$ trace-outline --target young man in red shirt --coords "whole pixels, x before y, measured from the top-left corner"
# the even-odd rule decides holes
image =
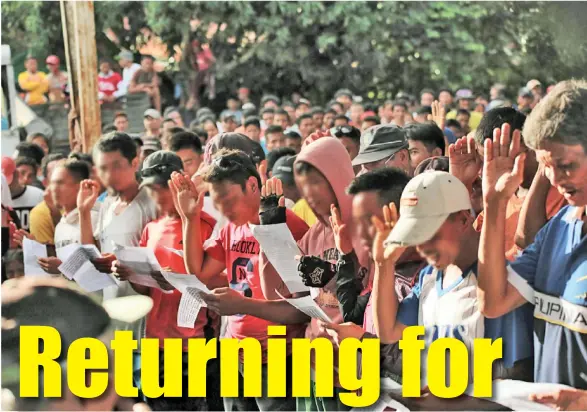
[[[109,103],[114,102],[116,99],[115,93],[118,89],[119,84],[122,82],[122,76],[118,73],[111,70],[111,66],[109,62],[105,60],[100,62],[100,70],[98,76],[98,96],[100,100],[100,103],[108,102]]]
[[[174,172],[171,187],[177,194],[177,203],[184,222],[184,255],[188,271],[196,274],[201,281],[209,285],[219,278],[228,287],[217,289],[217,293],[244,296],[246,301],[265,300],[259,273],[260,247],[251,230],[250,224],[261,224],[259,212],[261,207],[265,207],[268,198],[261,198],[261,179],[254,163],[248,155],[240,151],[223,149],[216,154],[203,180],[209,184],[210,196],[216,207],[229,221],[215,237],[206,242],[201,233],[201,219],[204,194],[197,192],[196,185],[187,177]],[[228,318],[226,337],[241,339],[252,337],[259,341],[263,350],[262,358],[264,364],[262,370],[263,396],[256,398],[224,398],[225,411],[237,410],[242,411],[254,410],[267,411],[295,410],[297,404],[291,394],[292,383],[287,382],[288,394],[285,398],[267,398],[267,328],[275,323],[245,314],[234,314]],[[282,217],[296,240],[301,239],[308,230],[307,225],[291,211],[279,208],[286,215]],[[300,321],[281,323],[287,325],[288,353],[291,353],[291,339],[304,336],[305,324],[294,324]],[[291,374],[291,356],[287,358],[286,375],[289,381]],[[289,305],[285,300],[277,304],[283,303],[286,309]],[[243,386],[242,380],[238,385],[241,393]],[[241,362],[240,367],[242,376],[243,366]]]
[[[204,338],[208,340],[219,336],[220,316],[204,307],[200,309],[193,328],[186,328],[177,326],[177,315],[182,294],[177,290],[167,293],[159,289],[131,283],[132,287],[139,293],[150,296],[153,300],[153,308],[147,317],[146,326],[146,338],[160,338],[160,350],[159,359],[161,384],[163,384],[164,369],[163,338],[181,338],[183,342],[183,389],[181,398],[156,398],[146,400],[153,410],[223,410],[220,395],[219,364],[218,358],[207,361],[207,398],[188,398],[188,338]],[[156,257],[162,267],[174,273],[185,274],[189,276],[180,253],[175,252],[183,249],[183,238],[182,221],[176,208],[173,195],[168,184],[171,174],[182,170],[182,160],[174,153],[167,151],[158,151],[147,157],[143,163],[141,187],[146,187],[158,210],[160,218],[149,223],[145,226],[139,246],[153,249]],[[204,211],[198,215],[198,224],[200,239],[209,239],[216,221]],[[114,273],[122,280],[127,280],[131,273],[128,268],[115,261],[112,268]],[[156,276],[160,280],[163,288],[170,288],[162,276]],[[209,287],[219,286],[207,282]]]

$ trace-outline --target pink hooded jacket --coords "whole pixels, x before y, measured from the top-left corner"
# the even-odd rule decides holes
[[[296,163],[305,162],[313,166],[327,179],[335,194],[343,222],[351,226],[351,216],[352,198],[346,193],[346,189],[354,178],[354,174],[349,155],[343,145],[338,139],[331,137],[324,137],[304,147],[297,157]],[[297,244],[304,255],[316,256],[333,263],[337,262],[339,254],[335,244],[334,235],[329,221],[316,214],[318,220]],[[317,303],[331,319],[335,323],[342,323],[342,316],[336,296],[336,278],[333,278],[323,289],[312,288],[312,295]],[[269,286],[267,282],[271,279],[271,284],[279,278],[274,269],[262,256],[262,263],[261,267],[265,284],[268,289],[276,286],[282,294],[287,292],[282,282],[280,287],[276,284]],[[306,330],[306,338],[326,337],[331,340],[330,336],[319,330],[316,319],[312,319]],[[361,267],[357,274],[365,283],[368,279],[367,269]],[[335,353],[334,359],[336,368],[338,363],[337,346],[333,342]],[[360,262],[366,262],[368,258],[367,254],[358,257]],[[335,385],[339,386],[337,374],[335,374]],[[355,248],[355,251],[362,251],[362,248]],[[270,298],[266,293],[265,297]]]

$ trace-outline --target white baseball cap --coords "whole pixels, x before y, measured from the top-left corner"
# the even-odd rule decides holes
[[[456,177],[446,172],[440,171],[428,171],[413,178],[407,185],[402,194],[400,202],[400,218],[385,242],[385,246],[392,244],[398,244],[402,246],[414,246],[424,243],[431,239],[444,223],[450,214],[464,210],[471,210],[470,194],[464,184]]]

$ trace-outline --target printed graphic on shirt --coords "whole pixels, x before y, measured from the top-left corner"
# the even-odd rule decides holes
[[[580,333],[587,334],[587,307],[574,304],[563,299],[534,291],[534,302],[535,308],[534,313],[534,317],[551,323],[556,324]]]

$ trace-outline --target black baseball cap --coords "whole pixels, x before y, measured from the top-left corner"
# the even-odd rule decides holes
[[[160,184],[166,188],[172,173],[183,169],[183,164],[181,158],[171,151],[158,151],[151,154],[143,161],[142,169],[140,173],[142,178],[141,187],[148,186],[155,184]]]
[[[283,156],[276,161],[272,169],[272,176],[280,179],[284,184],[291,185],[295,184],[293,168],[296,156]]]
[[[389,157],[399,151],[408,147],[408,142],[404,130],[394,125],[387,124],[385,125],[376,125],[366,129],[361,137],[361,148],[357,157],[353,160],[352,165],[355,166],[379,161]]]

